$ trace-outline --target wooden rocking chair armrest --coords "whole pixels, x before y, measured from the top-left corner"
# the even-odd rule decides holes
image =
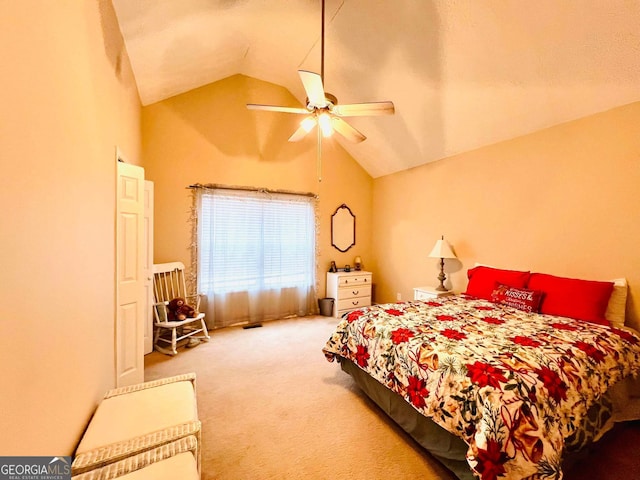
[[[199,309],[202,298],[204,298],[207,296],[203,293],[197,293],[197,298],[198,310],[199,312]]]
[[[204,313],[199,312],[197,307],[194,307],[196,311],[195,316],[187,318],[183,320],[169,320],[168,313],[168,306],[169,302],[158,302],[153,304],[155,316],[155,324],[157,327],[168,328],[172,328],[193,322],[197,320],[200,320],[205,317]]]
[[[167,321],[168,317],[168,309],[167,307],[169,303],[167,300],[163,302],[157,302],[153,304],[154,311],[154,315],[157,323],[162,323]]]
[[[186,301],[187,299],[187,303],[193,306],[196,311],[199,312],[200,305],[201,301],[201,298],[205,295],[201,293],[195,293],[197,294],[187,295],[185,299]],[[190,302],[189,299],[194,299]]]

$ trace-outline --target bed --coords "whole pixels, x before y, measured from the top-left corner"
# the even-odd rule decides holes
[[[621,386],[640,372],[640,334],[618,323],[613,324],[606,317],[614,286],[612,282],[593,282],[578,284],[572,279],[536,277],[528,272],[516,281],[489,267],[469,270],[469,285],[465,294],[442,297],[432,301],[416,301],[377,305],[350,312],[343,317],[322,351],[329,361],[339,361],[343,370],[350,374],[367,395],[460,479],[488,479],[562,478],[563,469],[574,454],[601,437],[619,417],[626,398]],[[563,306],[557,295],[571,293],[571,299]]]

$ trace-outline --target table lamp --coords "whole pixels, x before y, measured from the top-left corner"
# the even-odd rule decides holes
[[[440,274],[438,275],[438,279],[440,283],[438,287],[436,287],[436,291],[448,291],[444,285],[444,281],[446,278],[444,271],[444,259],[447,258],[451,259],[453,258],[457,258],[453,252],[448,242],[445,240],[443,235],[436,243],[434,247],[429,255],[430,258],[440,258]]]

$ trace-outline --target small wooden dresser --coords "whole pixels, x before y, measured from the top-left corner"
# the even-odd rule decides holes
[[[372,284],[372,273],[365,271],[357,271],[345,272],[327,272],[327,296],[334,299],[333,317],[339,318],[345,313],[362,307],[371,306]]]

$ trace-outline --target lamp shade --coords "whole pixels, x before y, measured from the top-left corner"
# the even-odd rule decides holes
[[[434,247],[428,257],[437,258],[457,258],[453,252],[448,242],[442,238],[436,242]]]

